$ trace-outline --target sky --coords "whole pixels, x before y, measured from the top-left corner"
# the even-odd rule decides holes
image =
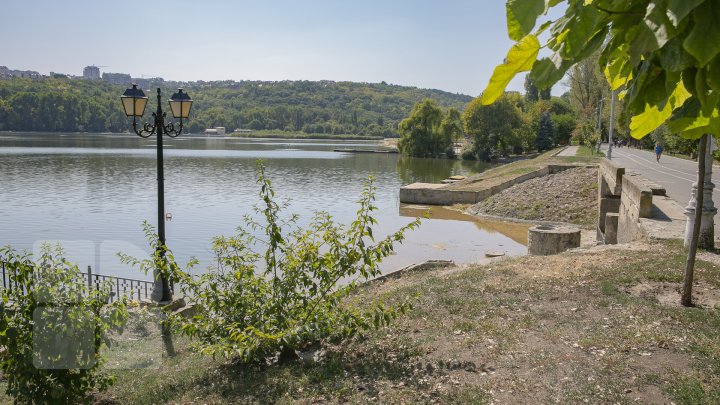
[[[160,77],[175,81],[216,80],[325,80],[387,83],[437,89],[476,96],[484,89],[495,66],[502,62],[512,43],[507,36],[504,0],[206,0],[128,0],[124,1],[48,0],[3,0],[0,27],[0,64],[14,69],[81,75],[83,67],[96,64],[104,72],[128,73],[133,77]],[[524,79],[520,75],[507,89],[522,91]]]

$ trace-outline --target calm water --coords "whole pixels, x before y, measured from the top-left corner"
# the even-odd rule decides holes
[[[417,181],[437,182],[451,175],[477,171],[483,168],[456,161],[406,158],[383,154],[353,154],[333,152],[334,148],[375,148],[372,142],[260,140],[187,136],[165,140],[166,212],[172,213],[172,220],[166,223],[167,242],[181,264],[194,256],[205,266],[212,262],[211,238],[221,234],[230,235],[259,200],[254,172],[257,159],[263,159],[279,199],[289,200],[288,213],[298,213],[306,222],[316,210],[329,211],[338,222],[350,223],[357,209],[356,201],[368,176],[376,176],[379,227],[375,235],[383,236],[409,222],[424,211],[411,207],[399,207],[399,186]],[[26,134],[4,133],[0,135],[0,244],[33,251],[42,240],[61,240],[69,257],[83,268],[90,264],[99,273],[139,277],[138,272],[118,263],[115,254],[119,251],[139,256],[148,251],[141,227],[143,219],[155,224],[157,213],[155,139],[145,140],[126,134]],[[382,266],[386,271],[429,259],[450,259],[463,263],[483,260],[486,250],[498,250],[513,254],[524,254],[526,228],[505,224],[472,222],[467,216],[436,209],[433,214]]]

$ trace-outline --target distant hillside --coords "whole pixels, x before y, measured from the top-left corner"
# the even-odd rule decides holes
[[[259,130],[303,132],[310,134],[346,134],[372,136],[396,136],[397,124],[409,114],[414,104],[426,98],[435,99],[443,108],[453,107],[461,111],[473,97],[436,90],[384,84],[323,81],[299,81],[263,82],[258,81],[224,82],[194,82],[181,84],[195,101],[188,128],[189,132],[200,133],[206,128],[222,126],[229,132],[237,128]],[[61,78],[17,79],[0,80],[0,130],[30,131],[105,132],[123,132],[128,128],[118,97],[126,87],[100,82]],[[155,110],[154,91],[145,91],[151,97],[145,119],[149,120],[149,113]],[[162,89],[166,98],[176,89],[169,85]]]

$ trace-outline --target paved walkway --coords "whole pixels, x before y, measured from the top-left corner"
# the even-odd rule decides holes
[[[576,156],[579,147],[577,146],[567,146],[567,147],[555,156]]]
[[[687,206],[690,199],[692,183],[697,180],[697,161],[677,158],[670,156],[663,155],[658,163],[653,151],[624,147],[620,148],[614,147],[612,151],[612,162],[620,167],[625,167],[627,172],[634,172],[666,188],[667,195],[683,207]],[[720,167],[714,166],[712,176],[713,182],[716,186],[713,192],[713,199],[716,207],[720,207]],[[716,240],[720,235],[720,217],[715,216],[715,230]],[[602,144],[602,149],[607,155],[607,144]]]

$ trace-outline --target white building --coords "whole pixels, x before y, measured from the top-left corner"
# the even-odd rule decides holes
[[[101,76],[99,67],[92,65],[90,66],[86,66],[83,70],[83,78],[91,80],[100,80]]]

